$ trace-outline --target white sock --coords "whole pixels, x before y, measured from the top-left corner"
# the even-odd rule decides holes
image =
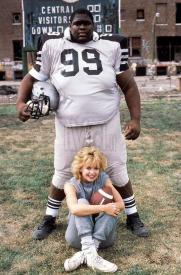
[[[125,206],[125,213],[126,215],[130,215],[136,213],[137,211],[136,203],[135,202],[134,195],[131,196],[127,198],[123,199]]]
[[[48,201],[46,211],[46,215],[50,215],[54,217],[58,216],[58,212],[61,204],[61,201],[56,200],[51,198],[52,197],[48,197]]]
[[[82,251],[86,254],[84,255],[90,254],[90,250],[91,252],[92,253],[97,253],[96,250],[95,242],[94,241],[91,235],[87,235],[82,237],[81,238]]]
[[[94,239],[94,243],[97,251],[98,251],[100,243],[100,241],[99,240],[94,238],[93,241]]]

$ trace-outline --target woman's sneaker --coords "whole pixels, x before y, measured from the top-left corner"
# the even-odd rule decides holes
[[[93,253],[86,254],[86,260],[87,266],[92,268],[95,271],[99,271],[103,272],[112,273],[116,272],[118,268],[115,264],[103,259],[103,258],[98,255],[97,252],[93,251]]]
[[[69,272],[75,270],[81,265],[85,262],[85,257],[83,252],[81,251],[80,251],[76,253],[70,258],[65,260],[64,264],[64,268],[66,272]]]

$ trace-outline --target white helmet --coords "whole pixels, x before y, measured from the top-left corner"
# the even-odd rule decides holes
[[[31,100],[27,102],[28,107],[27,108],[31,113],[31,118],[33,118],[37,119],[40,117],[45,116],[49,114],[49,111],[56,111],[59,105],[59,94],[55,88],[51,83],[47,82],[38,81],[33,84],[32,94],[31,96]]]

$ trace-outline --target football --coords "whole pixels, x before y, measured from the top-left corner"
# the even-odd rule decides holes
[[[113,202],[113,196],[111,187],[106,186],[100,189],[96,192],[92,194],[90,201],[90,204],[94,205],[98,205],[105,204]]]

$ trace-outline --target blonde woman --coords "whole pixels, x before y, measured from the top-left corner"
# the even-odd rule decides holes
[[[81,264],[85,263],[94,270],[112,273],[116,271],[117,267],[115,264],[105,260],[97,254],[98,248],[105,248],[110,246],[114,243],[117,220],[118,215],[124,208],[124,204],[120,195],[113,185],[107,174],[103,171],[107,168],[107,161],[105,156],[95,147],[83,147],[75,156],[72,165],[73,178],[65,184],[64,189],[66,196],[67,205],[69,209],[70,213],[68,226],[65,235],[66,240],[71,247],[82,249],[64,262],[64,267],[66,271],[71,271],[77,269]],[[93,193],[105,186],[111,187],[114,200],[114,202],[103,205],[90,205],[89,202]],[[92,215],[97,213],[96,217]]]

